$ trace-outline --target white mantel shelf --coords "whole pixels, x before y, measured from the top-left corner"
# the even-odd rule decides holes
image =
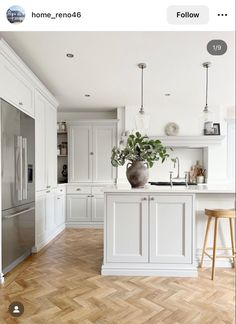
[[[211,135],[207,136],[150,136],[150,138],[155,139],[159,139],[164,145],[174,147],[179,147],[198,148],[209,147],[210,145],[214,145],[219,144],[222,142],[225,137],[224,135]]]

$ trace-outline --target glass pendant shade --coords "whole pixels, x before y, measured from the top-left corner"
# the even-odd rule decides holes
[[[137,113],[139,114],[136,114],[135,119],[136,130],[140,132],[143,135],[147,134],[147,131],[149,127],[150,115],[145,112],[141,110]]]

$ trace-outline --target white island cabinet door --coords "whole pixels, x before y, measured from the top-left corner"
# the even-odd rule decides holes
[[[192,236],[193,200],[193,196],[177,195],[169,196],[167,195],[159,196],[152,195],[150,198],[150,262],[155,263],[171,264],[172,263],[192,263],[192,247],[193,241]]]
[[[69,182],[92,182],[92,156],[93,152],[92,151],[92,127],[87,125],[82,125],[76,126],[72,125],[74,126],[69,126]]]
[[[115,145],[116,135],[116,128],[114,124],[112,125],[105,125],[93,126],[93,156],[93,182],[112,182],[115,177],[116,169],[112,166],[111,161],[111,153],[112,149]]]
[[[129,263],[136,262],[141,262],[143,263],[148,262],[148,198],[144,196],[138,195],[136,196],[132,195],[125,196],[121,195],[111,196],[113,195],[107,197],[106,224],[106,249],[107,253],[106,258],[106,262],[125,262]]]

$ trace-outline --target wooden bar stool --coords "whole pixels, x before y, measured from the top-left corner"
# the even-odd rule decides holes
[[[212,273],[211,278],[213,281],[215,274],[215,261],[217,257],[220,258],[233,258],[233,264],[235,269],[236,267],[236,253],[235,249],[234,228],[235,210],[233,209],[205,209],[205,213],[208,217],[208,221],[207,224],[205,237],[204,242],[200,266],[201,268],[203,264],[204,254],[206,254],[211,260],[212,258]],[[221,218],[228,218],[229,220],[230,230],[232,249],[232,255],[229,256],[223,255],[216,256],[216,250],[219,249],[226,249],[224,248],[216,248],[218,232],[219,222]],[[207,245],[208,236],[211,222],[212,218],[215,218],[214,236],[213,249],[213,255],[211,256],[208,252],[207,254],[207,249],[212,249],[212,248],[206,247]]]

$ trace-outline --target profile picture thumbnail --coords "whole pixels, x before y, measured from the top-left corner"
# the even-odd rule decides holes
[[[25,12],[23,8],[17,5],[13,5],[15,6],[12,6],[7,10],[6,15],[7,18],[10,23],[22,23],[24,21],[25,17]]]

